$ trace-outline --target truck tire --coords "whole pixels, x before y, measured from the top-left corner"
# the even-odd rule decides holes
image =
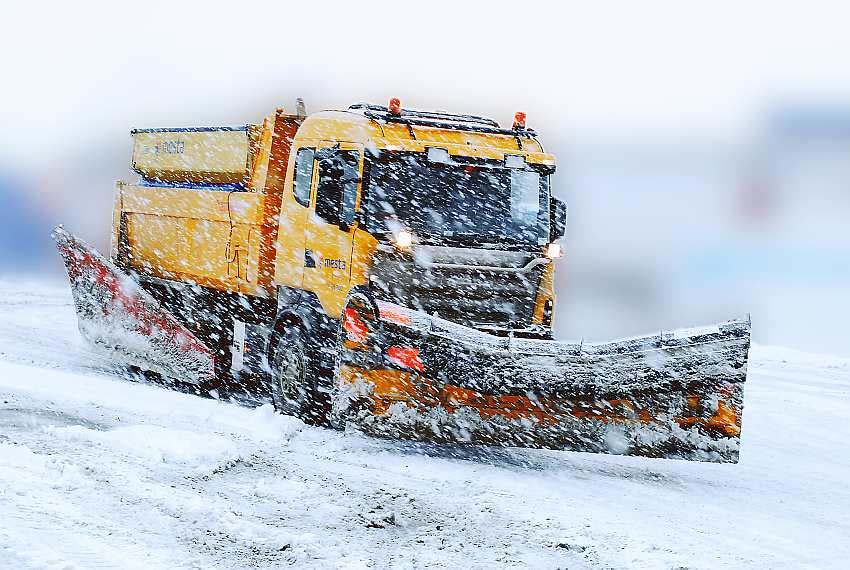
[[[309,407],[308,402],[311,391],[308,385],[309,379],[309,363],[302,335],[298,329],[290,328],[279,336],[274,353],[273,360],[271,384],[270,390],[274,406],[279,412],[304,419]]]
[[[292,326],[279,336],[272,360],[272,374],[270,391],[275,408],[282,413],[295,416],[312,425],[325,425],[327,421],[328,395],[319,389],[321,370],[302,331],[298,328]]]

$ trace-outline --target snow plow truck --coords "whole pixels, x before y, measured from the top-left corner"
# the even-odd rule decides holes
[[[107,258],[60,226],[53,233],[68,272],[82,336],[125,362],[168,380],[205,391],[247,391],[270,397],[276,408],[313,424],[342,428],[351,426],[370,435],[452,444],[464,443],[532,447],[720,462],[738,461],[750,328],[749,319],[596,344],[553,341],[554,264],[561,255],[567,215],[566,204],[552,195],[550,181],[557,165],[519,111],[510,129],[481,116],[410,110],[392,98],[387,106],[364,104],[307,115],[300,99],[293,115],[278,109],[259,124],[225,127],[133,129],[132,168],[139,180],[117,183],[110,252]]]

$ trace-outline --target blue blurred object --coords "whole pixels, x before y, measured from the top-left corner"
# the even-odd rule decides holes
[[[0,173],[0,245],[0,272],[5,273],[41,269],[49,263],[48,255],[53,252],[49,240],[50,225],[45,214],[30,197],[33,196],[31,185],[5,173]]]

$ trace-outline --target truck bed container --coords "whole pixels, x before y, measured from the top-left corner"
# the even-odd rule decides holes
[[[146,180],[154,182],[220,185],[245,185],[250,178],[261,129],[258,124],[230,127],[210,127],[135,129],[131,131],[133,142],[132,168]]]

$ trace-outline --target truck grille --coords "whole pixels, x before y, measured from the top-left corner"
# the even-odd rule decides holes
[[[470,326],[493,325],[503,327],[524,327],[531,324],[536,295],[543,267],[539,265],[524,272],[509,271],[513,266],[522,267],[534,257],[529,254],[523,254],[503,265],[507,270],[497,269],[489,263],[486,268],[474,267],[477,263],[463,263],[441,264],[435,255],[434,262],[425,266],[410,259],[404,259],[392,254],[376,255],[370,278],[377,297],[405,306],[434,314],[451,321]]]

